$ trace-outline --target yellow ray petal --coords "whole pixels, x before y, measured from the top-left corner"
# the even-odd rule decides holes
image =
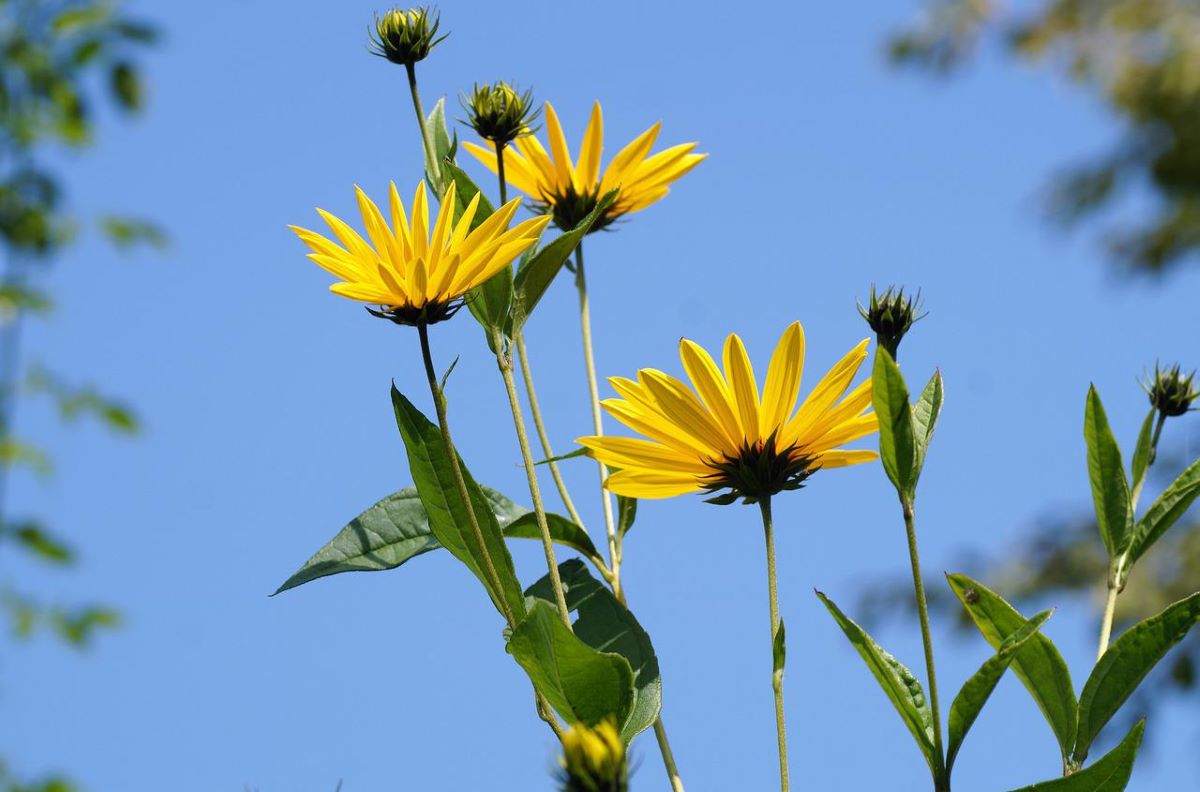
[[[437,217],[429,247],[429,255],[427,264],[431,277],[435,277],[439,270],[439,266],[451,225],[457,196],[456,184],[451,181],[439,206]]]
[[[816,464],[822,469],[830,469],[844,467],[873,461],[878,458],[878,453],[868,450],[835,450],[825,452],[819,456]]]
[[[784,332],[772,356],[764,388],[759,427],[761,436],[766,437],[782,428],[790,416],[798,397],[803,367],[805,344],[803,329],[799,322],[794,322]]]
[[[836,402],[846,390],[866,356],[866,350],[870,339],[864,339],[831,368],[805,400],[796,414],[789,422],[781,439],[787,438],[792,442],[806,433],[808,429],[822,418],[826,410]]]
[[[550,103],[546,101],[545,108],[546,129],[554,162],[558,186],[563,189],[573,185],[578,189],[578,185],[574,185],[572,162],[564,134],[556,113]]]
[[[689,433],[681,432],[679,428],[669,423],[659,416],[645,412],[629,402],[618,399],[606,399],[600,403],[608,413],[634,431],[674,449],[683,454],[693,454],[702,458],[710,452],[707,446],[697,440]]]
[[[687,375],[706,406],[720,425],[728,442],[734,448],[742,442],[742,432],[728,386],[718,367],[706,350],[688,339],[680,339],[680,357]]]
[[[391,306],[402,303],[401,295],[392,295],[380,286],[357,283],[336,283],[331,286],[330,290],[342,296],[368,303]]]
[[[592,451],[595,458],[607,465],[620,468],[636,468],[702,475],[708,471],[707,467],[696,455],[685,455],[664,445],[643,439],[611,436],[580,437],[576,442]]]
[[[343,281],[358,281],[363,277],[360,271],[351,258],[333,256],[317,253],[310,253],[307,257],[316,264]]]
[[[689,433],[710,449],[710,456],[716,458],[727,452],[731,453],[738,449],[728,446],[723,432],[695,395],[681,383],[663,372],[650,369],[639,370],[639,380],[653,396],[661,414],[681,430]]]
[[[575,172],[577,183],[585,190],[590,190],[598,181],[603,142],[603,122],[600,102],[596,101],[593,108],[581,145],[579,159]]]
[[[828,431],[810,440],[802,440],[800,446],[804,449],[819,452],[841,446],[878,431],[878,419],[875,413],[847,420],[830,427]]]
[[[317,211],[334,233],[343,246],[355,257],[361,259],[364,264],[373,264],[377,256],[373,248],[365,242],[359,234],[343,221],[330,213],[318,208]]]
[[[407,268],[407,262],[413,255],[411,234],[404,206],[400,198],[398,191],[394,182],[390,182],[389,195],[389,204],[392,227],[403,256],[403,263]]]
[[[414,258],[423,259],[427,256],[429,234],[427,196],[424,180],[417,185],[413,201],[412,215],[410,226]]]
[[[402,261],[402,256],[395,239],[389,229],[378,207],[357,184],[355,188],[358,205],[369,238],[377,253],[392,266]]]
[[[759,397],[752,367],[741,339],[735,334],[730,334],[726,341],[723,355],[725,374],[733,393],[742,432],[746,442],[753,443],[759,440],[758,425]]]
[[[660,474],[633,470],[621,470],[608,477],[605,482],[605,487],[616,494],[633,498],[656,499],[671,497],[698,491],[702,489],[701,483],[693,476]]]
[[[609,165],[601,182],[600,193],[603,194],[620,185],[630,168],[636,166],[646,157],[653,146],[661,128],[661,122],[656,122],[619,152]]]

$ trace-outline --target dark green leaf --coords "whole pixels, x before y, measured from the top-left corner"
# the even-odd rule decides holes
[[[946,764],[948,774],[952,768],[958,752],[966,735],[1015,656],[1016,651],[1032,637],[1049,618],[1052,612],[1048,610],[1037,614],[1004,640],[997,652],[982,665],[978,670],[963,686],[955,698],[950,709]]]
[[[596,220],[600,218],[616,198],[618,190],[611,190],[602,197],[593,210],[570,231],[562,234],[524,262],[517,272],[514,284],[513,311],[513,329],[519,332],[557,274]]]
[[[568,608],[579,615],[573,625],[574,634],[587,645],[599,651],[615,652],[627,660],[634,674],[634,697],[629,717],[621,729],[626,742],[653,725],[661,710],[661,679],[658,662],[648,635],[630,611],[616,599],[612,592],[591,576],[580,560],[572,559],[559,564],[560,577],[564,587]],[[526,595],[536,597],[552,605],[554,600],[549,577],[545,576],[527,590]]]
[[[1128,783],[1144,729],[1144,721],[1139,721],[1119,745],[1091,766],[1068,776],[1020,788],[1013,792],[1122,792]]]
[[[1157,416],[1157,408],[1152,406],[1142,424],[1137,440],[1132,461],[1132,479],[1131,512],[1136,508],[1136,494],[1140,492],[1150,465],[1150,456],[1152,444],[1154,424]]]
[[[1084,760],[1094,739],[1146,676],[1171,648],[1183,639],[1200,618],[1200,592],[1166,607],[1164,611],[1130,628],[1114,642],[1097,662],[1080,695],[1078,731],[1073,757],[1078,764]]]
[[[535,686],[564,719],[571,723],[595,724],[607,718],[623,724],[628,721],[633,705],[635,693],[633,672],[628,661],[619,654],[598,651],[585,643],[563,624],[554,606],[537,599],[524,618],[512,632],[508,644],[508,650],[529,675]]]
[[[125,62],[118,62],[111,67],[109,75],[111,91],[121,108],[131,113],[141,109],[143,102],[143,91],[139,72],[132,64]]]
[[[588,455],[588,448],[579,448],[570,452],[545,459],[535,462],[535,465],[543,465],[560,462],[570,459]]]
[[[925,456],[934,433],[943,402],[943,380],[939,369],[929,381],[912,409],[914,429],[914,436],[917,452],[917,470],[920,471],[923,467]]]
[[[1012,663],[1013,670],[1034,699],[1055,734],[1064,760],[1068,758],[1073,745],[1076,726],[1077,704],[1068,668],[1060,653],[1048,637],[1038,633],[1016,650]],[[986,640],[997,650],[1028,621],[1006,601],[983,585],[962,574],[947,575],[951,587]]]
[[[1187,510],[1200,493],[1200,459],[1190,466],[1160,495],[1134,527],[1133,534],[1127,552],[1129,567],[1165,533]]]
[[[899,368],[888,352],[880,347],[876,352],[872,383],[874,408],[879,420],[880,453],[885,471],[902,498],[911,498],[914,494],[919,473],[914,421],[907,388]]]
[[[391,392],[397,423],[406,448],[410,469],[418,492],[429,518],[430,527],[438,541],[465,564],[481,581],[501,613],[507,608],[518,621],[524,612],[524,597],[499,525],[491,506],[460,458],[459,463],[484,542],[484,548],[480,547],[468,517],[466,505],[460,497],[448,454],[438,427],[432,423],[393,386]],[[486,561],[489,555],[501,589],[495,590]]]
[[[9,537],[28,552],[47,562],[58,564],[68,564],[73,561],[74,553],[70,547],[35,523],[27,522],[0,526],[0,538]]]
[[[895,658],[880,647],[862,628],[843,614],[838,607],[821,592],[817,591],[817,595],[825,605],[863,660],[901,717],[916,741],[932,771],[939,772],[940,757],[936,757],[933,744],[933,725],[932,714],[920,683],[912,673]]]
[[[599,552],[594,545],[589,535],[579,526],[565,517],[552,513],[547,513],[546,517],[552,540],[557,543],[576,550],[592,559],[601,559]],[[534,513],[530,512],[525,514],[504,529],[504,535],[510,538],[541,539],[541,532]]]
[[[618,522],[617,528],[619,536],[623,538],[628,531],[632,528],[636,518],[638,500],[634,498],[623,496],[617,496]]]
[[[1092,385],[1087,394],[1084,431],[1087,447],[1087,462],[1097,521],[1101,536],[1111,558],[1115,558],[1124,550],[1133,526],[1129,487],[1120,450],[1111,430],[1097,390]]]

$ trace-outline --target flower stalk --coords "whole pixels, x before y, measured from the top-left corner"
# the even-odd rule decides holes
[[[779,614],[775,544],[770,495],[758,499],[764,528],[766,548],[772,654],[774,658],[777,638],[779,634],[781,622]],[[776,725],[780,772],[781,792],[788,792],[790,787],[784,705],[782,668],[777,668],[778,663],[773,663],[772,682],[774,696]]]
[[[928,603],[921,571],[915,526],[914,504],[911,497],[901,497],[915,595],[918,611],[927,674],[929,703],[932,719],[935,762],[935,789],[939,792],[949,789],[949,780],[944,770],[944,753],[935,663],[930,624]]]
[[[410,92],[419,127],[426,159],[430,171],[429,176],[440,199],[443,193],[440,163],[438,163],[426,123],[426,119],[418,88],[414,63],[405,63]]]

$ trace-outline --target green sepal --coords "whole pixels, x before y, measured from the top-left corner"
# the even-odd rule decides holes
[[[844,615],[840,609],[822,592],[816,591],[817,596],[827,608],[852,645],[859,654],[915,739],[935,778],[942,774],[942,762],[935,750],[933,740],[933,719],[929,704],[919,681],[912,672],[878,645],[864,629]]]
[[[1011,663],[1012,669],[1041,710],[1057,739],[1064,762],[1068,761],[1074,743],[1077,720],[1077,703],[1068,668],[1060,653],[1051,640],[1039,632],[1017,649]],[[996,593],[965,575],[951,574],[947,576],[951,587],[986,640],[998,651],[1008,637],[1016,633],[1027,623],[1027,619]]]
[[[773,651],[773,672],[776,676],[781,677],[784,671],[786,663],[786,643],[785,626],[784,621],[781,619],[773,637],[772,647]]]
[[[1123,633],[1098,660],[1080,695],[1078,727],[1073,759],[1077,765],[1084,761],[1092,743],[1103,727],[1116,713],[1145,677],[1173,646],[1180,642],[1200,619],[1200,593],[1196,593],[1169,606],[1159,614],[1143,621]]]
[[[623,722],[619,721],[623,738],[627,744],[639,733],[651,727],[657,719],[661,710],[662,686],[659,664],[649,636],[628,608],[617,600],[610,590],[590,575],[583,563],[575,558],[559,564],[559,571],[568,608],[577,615],[573,628],[574,634],[587,645],[599,651],[614,652],[626,659],[633,673],[633,699],[628,718]],[[526,595],[553,605],[554,597],[549,577],[544,576],[526,590]]]
[[[498,522],[491,506],[459,456],[459,465],[484,542],[497,576],[500,590],[490,581],[486,561],[472,529],[465,504],[460,497],[448,454],[438,427],[430,421],[392,385],[391,393],[397,424],[406,448],[410,469],[418,493],[427,513],[431,530],[440,543],[471,570],[482,583],[499,611],[504,614],[506,607],[517,620],[525,613],[524,596]]]
[[[599,651],[588,645],[563,624],[554,606],[545,601],[535,599],[524,619],[511,631],[507,646],[508,651],[527,673],[536,688],[567,722],[594,725],[607,718],[623,724],[628,721],[635,695],[633,671],[628,661],[619,654]]]
[[[1128,560],[1125,566],[1126,572],[1187,510],[1200,494],[1200,460],[1199,459],[1180,474],[1172,484],[1159,496],[1134,527],[1131,539],[1125,554]]]
[[[996,653],[986,661],[962,687],[952,703],[949,715],[946,757],[946,771],[949,776],[957,755],[967,734],[1015,656],[1017,650],[1036,634],[1043,624],[1050,618],[1052,611],[1047,610],[1038,613],[1003,641]]]
[[[914,497],[919,471],[919,463],[913,411],[909,401],[909,393],[899,368],[887,350],[877,348],[872,381],[874,410],[878,417],[879,429],[880,455],[886,474],[895,487],[902,500],[910,500]]]
[[[1130,777],[1144,730],[1144,721],[1139,721],[1125,738],[1111,751],[1091,766],[1067,776],[1024,787],[1012,792],[1121,792],[1125,789]]]
[[[564,264],[593,225],[604,213],[616,198],[619,191],[614,189],[602,196],[592,211],[571,230],[562,234],[533,255],[522,260],[515,277],[512,307],[512,326],[510,335],[521,331],[536,306]]]
[[[1110,558],[1117,558],[1124,550],[1133,529],[1133,516],[1130,504],[1130,491],[1119,446],[1111,430],[1104,408],[1095,387],[1091,386],[1088,391],[1085,412],[1084,431],[1087,448],[1087,463],[1098,528]]]

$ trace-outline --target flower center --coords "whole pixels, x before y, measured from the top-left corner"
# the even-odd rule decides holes
[[[764,441],[744,445],[738,453],[707,461],[713,472],[705,477],[705,491],[715,496],[706,501],[719,505],[728,505],[741,498],[744,504],[751,504],[782,491],[799,489],[815,469],[811,458],[797,452],[795,446],[780,450],[776,446],[776,438],[773,434]]]

